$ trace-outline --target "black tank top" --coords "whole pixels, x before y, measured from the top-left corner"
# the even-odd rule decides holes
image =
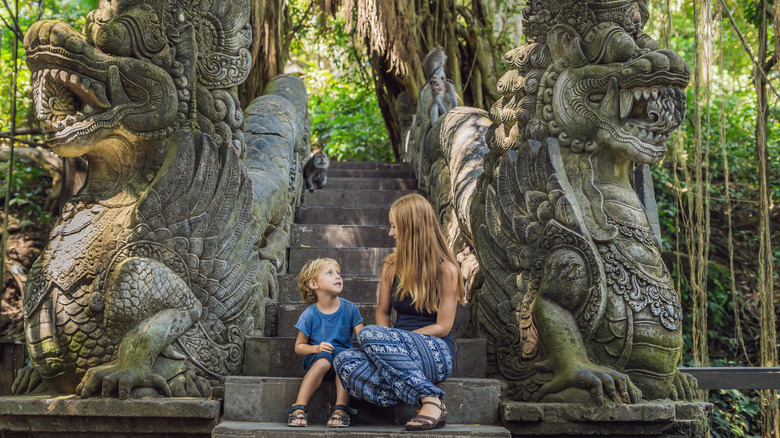
[[[429,313],[423,309],[421,312],[417,311],[412,303],[412,299],[411,295],[406,296],[403,300],[398,300],[397,293],[398,276],[394,276],[391,294],[391,307],[395,310],[397,315],[394,328],[411,331],[436,323],[437,313]],[[446,337],[441,338],[448,346],[454,358],[454,343],[451,332]]]

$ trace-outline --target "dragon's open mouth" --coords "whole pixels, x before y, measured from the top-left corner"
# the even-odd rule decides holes
[[[661,146],[670,138],[670,134],[682,123],[682,115],[681,108],[685,108],[685,95],[683,90],[676,86],[648,86],[620,90],[619,113],[616,122],[621,134],[635,138],[643,143],[655,146]],[[589,96],[589,101],[593,107],[600,106],[605,94],[597,93]]]
[[[35,70],[32,74],[32,80],[37,108],[37,115],[48,141],[66,142],[76,136],[90,133],[101,127],[108,127],[115,123],[118,110],[131,104],[131,100],[124,91],[117,66],[110,66],[107,72],[108,86],[95,79],[62,67],[51,66]]]
[[[633,136],[644,142],[656,145],[664,144],[670,138],[670,134],[682,123],[682,115],[680,109],[685,107],[685,95],[681,88],[673,86],[655,86],[621,90],[620,95],[620,102],[619,125],[622,133]]]

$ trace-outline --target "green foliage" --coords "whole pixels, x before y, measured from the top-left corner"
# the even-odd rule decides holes
[[[760,434],[760,420],[759,397],[756,391],[718,390],[710,392],[709,400],[714,406],[711,428],[711,434],[713,438],[758,438]],[[724,364],[719,366],[733,366],[736,364]]]
[[[312,149],[322,148],[332,159],[358,161],[393,160],[392,151],[384,122],[379,109],[370,68],[365,64],[352,35],[346,32],[343,16],[313,16],[306,21],[291,44],[291,59],[299,66],[303,67],[303,77],[309,93],[309,109],[312,119]],[[309,4],[299,0],[291,3],[293,17],[305,17],[301,10]]]
[[[96,8],[98,0],[58,0],[45,2],[41,11],[41,1],[20,1],[19,8],[19,26],[24,34],[37,19],[40,13],[42,19],[54,19],[66,22],[74,26],[78,29],[82,28],[88,12]],[[0,22],[0,79],[0,123],[3,131],[10,128],[11,85],[13,78],[13,43],[14,39],[13,32]],[[24,62],[24,50],[22,46],[22,41],[18,41],[18,68],[19,72],[17,82],[17,106],[16,127],[36,127],[35,114],[32,102],[32,90],[30,86],[30,73]],[[0,16],[8,23],[12,23],[11,14],[4,6],[0,4]],[[7,3],[13,8],[13,0]]]
[[[51,213],[43,209],[48,193],[51,189],[51,179],[49,175],[44,169],[36,167],[17,161],[14,165],[14,170],[12,180],[12,190],[9,202],[10,215],[20,221],[20,226],[23,230],[28,227],[39,229],[46,229],[51,225],[52,219]],[[4,202],[5,195],[7,191],[7,183],[8,163],[3,161],[0,165],[0,202]]]

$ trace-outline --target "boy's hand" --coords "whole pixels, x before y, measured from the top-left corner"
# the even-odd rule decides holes
[[[317,353],[322,352],[327,352],[332,353],[334,349],[332,344],[325,342],[324,342],[317,345]]]

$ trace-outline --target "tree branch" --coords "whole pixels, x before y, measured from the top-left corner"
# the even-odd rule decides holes
[[[724,0],[718,0],[726,13],[730,23],[737,34],[743,46],[750,57],[752,62],[756,67],[767,83],[776,97],[780,100],[780,95],[773,85],[770,81],[764,69],[755,56],[754,53],[748,44],[745,38],[734,20],[730,10],[726,5]]]

